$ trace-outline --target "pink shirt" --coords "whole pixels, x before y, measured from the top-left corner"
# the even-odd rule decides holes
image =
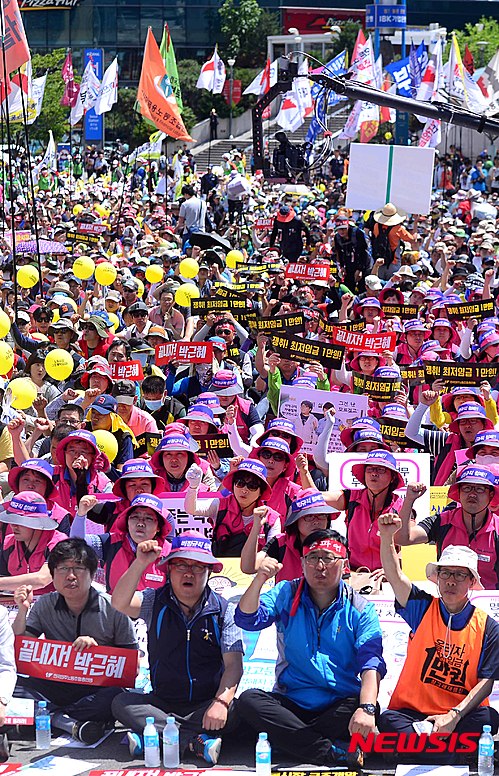
[[[172,307],[167,315],[167,321],[173,328],[179,337],[184,336],[185,326],[184,316],[179,311]],[[160,306],[158,305],[149,312],[149,319],[154,325],[165,326],[165,317],[162,312]]]
[[[147,432],[152,433],[158,433],[158,428],[156,422],[150,413],[135,406],[132,406],[131,414],[127,424],[135,436],[136,437]]]

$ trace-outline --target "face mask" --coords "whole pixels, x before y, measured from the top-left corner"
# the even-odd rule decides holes
[[[499,458],[495,456],[491,455],[485,455],[478,452],[476,456],[476,462],[482,465],[490,465],[492,464],[499,465]]]
[[[155,411],[160,409],[163,403],[163,399],[157,400],[148,400],[144,399],[144,402],[147,409],[151,411]]]

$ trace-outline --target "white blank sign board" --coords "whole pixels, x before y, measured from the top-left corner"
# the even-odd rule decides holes
[[[434,164],[434,149],[426,148],[386,145],[375,145],[354,143],[350,147],[350,161],[347,186],[346,207],[355,210],[376,210],[383,207],[387,202],[391,202],[401,209],[409,213],[425,215],[430,211],[431,194]]]

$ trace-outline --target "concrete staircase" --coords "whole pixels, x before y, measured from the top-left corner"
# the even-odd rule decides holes
[[[202,143],[192,148],[192,153],[195,158],[198,173],[202,174],[208,170],[208,164],[221,165],[223,154],[228,153],[235,148],[245,152],[248,172],[252,150],[252,133],[249,131],[237,137],[212,141],[211,148],[209,143]],[[336,110],[329,117],[328,127],[334,137],[340,133],[345,123],[347,115],[350,109],[350,104],[340,103]],[[264,138],[271,156],[273,150],[277,143],[274,139],[274,134],[282,128],[273,120],[264,122]],[[302,126],[295,133],[287,133],[289,140],[294,143],[304,143],[310,122],[310,118],[307,118]]]

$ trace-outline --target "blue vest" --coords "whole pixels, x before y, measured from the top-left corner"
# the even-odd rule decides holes
[[[224,615],[227,608],[227,601],[212,591],[208,593],[201,611],[187,625],[179,607],[172,596],[169,583],[156,591],[151,624],[148,634],[148,645],[150,673],[153,690],[162,700],[174,702],[202,702],[214,698],[224,669],[223,659],[220,643]]]

